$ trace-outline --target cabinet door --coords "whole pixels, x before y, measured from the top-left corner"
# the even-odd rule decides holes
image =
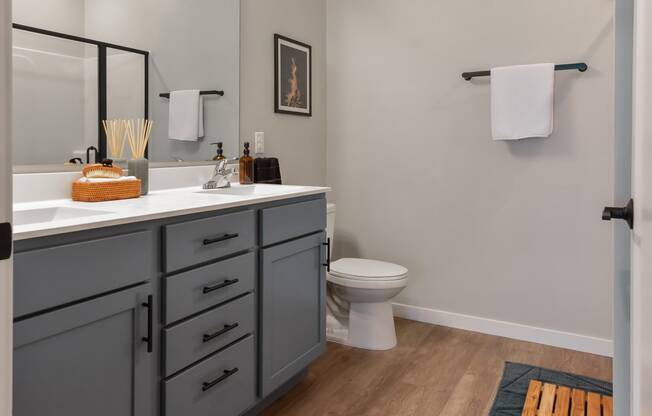
[[[266,249],[261,251],[261,316],[260,320],[261,346],[261,396],[266,396],[302,370],[325,350],[325,292],[326,288],[324,264],[326,236],[323,232]]]
[[[153,360],[148,350],[152,321],[149,313],[152,309],[150,284],[146,284],[65,308],[14,323],[14,416],[133,416],[151,416],[151,395],[154,381],[151,377]]]

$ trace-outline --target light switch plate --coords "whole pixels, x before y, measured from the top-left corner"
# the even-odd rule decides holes
[[[265,143],[265,136],[264,132],[255,132],[255,136],[254,145],[255,147],[254,151],[256,154],[260,154],[265,152],[264,145],[265,147],[264,141]]]

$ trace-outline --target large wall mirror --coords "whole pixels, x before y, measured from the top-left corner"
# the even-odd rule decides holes
[[[14,121],[13,150],[14,164],[28,171],[32,167],[42,169],[70,166],[70,162],[86,162],[88,153],[94,159],[96,147],[104,155],[111,157],[101,123],[102,119],[152,119],[154,123],[147,153],[152,162],[205,162],[214,158],[216,147],[211,143],[222,142],[226,157],[236,157],[239,152],[239,41],[240,1],[233,0],[13,0]],[[203,137],[193,140],[176,140],[169,137],[169,93],[176,90],[197,90],[208,91],[203,97]]]

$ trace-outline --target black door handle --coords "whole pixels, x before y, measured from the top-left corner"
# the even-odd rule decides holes
[[[10,223],[0,223],[0,260],[5,260],[11,258],[13,237],[12,231],[12,227]]]
[[[326,263],[325,263],[321,265],[327,267],[327,272],[330,272],[331,256],[330,251],[331,253],[331,240],[332,239],[328,238],[326,243],[322,243],[323,246],[326,246],[327,254],[327,256]]]
[[[620,219],[625,220],[628,224],[630,229],[633,229],[634,221],[634,203],[632,198],[625,207],[605,207],[602,216],[602,220],[609,221],[613,219]]]
[[[142,303],[142,306],[147,309],[147,337],[143,337],[141,340],[147,344],[147,352],[151,353],[153,349],[153,296],[149,295],[146,303]]]

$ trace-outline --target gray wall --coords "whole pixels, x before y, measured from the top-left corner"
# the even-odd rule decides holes
[[[614,197],[614,55],[613,2],[604,0],[504,0],[499,2],[470,0],[440,2],[413,0],[408,7],[396,0],[329,0],[328,11],[328,182],[335,190],[331,198],[338,204],[335,244],[336,257],[347,255],[383,259],[407,265],[412,280],[396,301],[407,304],[603,338],[612,337],[613,227],[600,221],[601,208]],[[556,75],[555,132],[551,138],[505,143],[490,140],[489,80],[463,81],[459,73],[498,65],[587,61],[589,73],[566,72]]]
[[[13,85],[14,91],[13,102],[14,124],[13,143],[13,160],[16,165],[63,163],[73,157],[82,155],[87,146],[84,142],[85,118],[80,116],[85,111],[86,51],[83,44],[32,34],[27,32],[15,30],[13,34]],[[15,0],[13,7],[13,20],[19,23],[71,33],[84,33],[84,0],[43,1],[39,0]],[[93,95],[97,101],[97,86]],[[95,127],[95,143],[97,140],[97,131]],[[97,121],[97,110],[93,119]]]
[[[169,161],[176,157],[186,160],[209,160],[215,155],[215,147],[210,142],[223,141],[226,155],[235,156],[239,154],[239,128],[240,0],[195,0],[191,2],[180,0],[15,0],[15,21],[26,24],[150,51],[150,116],[155,122],[150,144],[150,159],[157,161]],[[38,146],[49,160],[33,159],[30,163],[61,163],[69,157],[74,144],[82,144],[83,134],[96,140],[97,135],[96,84],[95,71],[90,71],[86,82],[86,104],[83,99],[84,78],[80,75],[74,91],[70,80],[45,77],[37,84],[17,78],[17,109],[28,108],[30,103],[36,102],[41,108],[48,104],[43,97],[58,99],[51,107],[59,104],[63,96],[71,117],[65,117],[65,112],[41,111],[41,122],[20,129],[28,146],[16,146],[16,153],[21,156],[18,163],[25,163],[33,150],[36,137],[51,137],[54,131],[59,135]],[[205,99],[205,138],[197,142],[172,141],[168,139],[168,120],[169,100],[157,97],[159,93],[181,89],[224,89],[225,97],[213,96]],[[141,59],[133,64],[125,65],[112,55],[109,59],[109,117],[139,118],[143,116]],[[62,41],[45,37],[24,34],[38,40],[39,49],[60,51]],[[86,54],[86,68],[95,70],[96,53]],[[51,71],[61,65],[50,56],[50,63],[37,62]],[[133,85],[123,84],[116,95],[115,83],[132,77]],[[115,76],[119,64],[123,72],[134,72],[134,76]],[[125,102],[136,101],[136,110],[126,111]],[[52,122],[43,116],[47,113],[58,114]],[[59,148],[67,157],[51,155]],[[63,138],[72,140],[73,144],[61,145]],[[79,99],[69,99],[73,91],[80,95]],[[28,88],[32,85],[41,89],[38,94]],[[83,73],[84,63],[80,61],[78,72]],[[84,106],[88,109],[85,115],[79,116]],[[80,44],[64,42],[78,49]],[[17,128],[24,124],[18,116]],[[45,85],[51,93],[43,92]],[[135,94],[127,93],[131,88]],[[86,132],[83,125],[85,116]]]
[[[326,73],[325,69],[326,47],[326,0],[277,0],[273,1],[241,0],[241,103],[240,124],[242,141],[253,141],[254,131],[264,131],[266,136],[265,150],[267,155],[279,157],[284,183],[292,184],[320,185],[325,183],[326,175]],[[275,32],[311,45],[313,56],[313,117],[308,117],[274,114],[274,67],[273,36]]]
[[[238,155],[239,137],[239,26],[239,0],[194,0],[190,2],[182,0],[86,0],[87,15],[86,28],[87,36],[144,49],[150,50],[150,117],[155,121],[151,141],[152,161],[169,161],[173,157],[179,157],[185,160],[209,160],[215,153],[215,146],[210,146],[211,142],[224,141],[226,156]],[[181,142],[168,139],[168,120],[169,100],[159,98],[158,93],[182,89],[223,89],[226,96],[206,98],[204,110],[206,137],[198,142]]]
[[[616,4],[615,25],[616,56],[615,87],[615,188],[614,203],[623,206],[632,195],[631,182],[632,152],[632,93],[634,18],[634,0],[617,0]],[[630,303],[630,276],[631,272],[630,261],[630,231],[624,223],[620,222],[614,225],[614,255],[615,259],[614,280],[614,405],[616,415],[630,415],[630,410]]]

